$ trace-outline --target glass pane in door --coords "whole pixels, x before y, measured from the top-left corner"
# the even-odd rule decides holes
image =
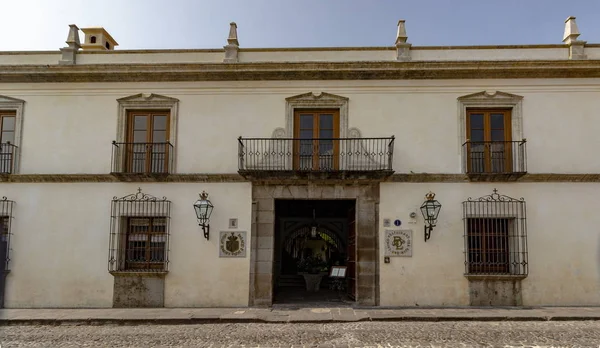
[[[299,117],[299,137],[300,139],[298,145],[298,162],[299,170],[313,170],[313,162],[314,144],[313,140],[314,134],[314,114],[301,114]]]
[[[155,173],[161,173],[166,172],[167,154],[168,149],[167,138],[167,115],[153,115],[152,134],[151,157],[151,171]]]
[[[469,137],[470,142],[468,150],[469,152],[469,159],[470,171],[473,172],[480,173],[485,171],[485,163],[486,159],[485,152],[486,143],[484,142],[485,138],[484,127],[484,113],[473,113],[469,115],[470,127]]]
[[[319,140],[318,144],[319,148],[319,170],[333,170],[335,165],[334,162],[334,115],[332,114],[319,114]]]
[[[133,121],[132,140],[133,144],[128,144],[128,153],[130,160],[131,172],[135,172],[137,173],[146,171],[147,155],[146,143],[148,140],[148,115],[135,115]]]
[[[506,149],[509,143],[505,143],[506,140],[505,135],[504,122],[505,122],[503,113],[490,113],[490,139],[491,141],[489,154],[490,168],[491,172],[497,173],[504,172],[507,158],[507,154]]]

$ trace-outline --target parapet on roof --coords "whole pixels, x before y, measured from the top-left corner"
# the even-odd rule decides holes
[[[32,52],[0,52],[0,82],[102,82],[263,80],[302,80],[435,79],[533,78],[600,78],[600,45],[579,40],[580,33],[574,17],[568,17],[564,24],[562,43],[546,45],[460,46],[415,46],[410,42],[406,22],[402,19],[398,23],[394,41],[390,40],[390,46],[380,47],[280,48],[241,48],[236,22],[230,24],[224,48],[205,49],[116,50],[117,42],[103,27],[83,28],[85,41],[80,43],[78,26],[71,24],[65,46],[58,51]]]

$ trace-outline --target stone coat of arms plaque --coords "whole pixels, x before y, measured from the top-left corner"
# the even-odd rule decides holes
[[[385,256],[396,257],[412,257],[412,230],[385,230]]]
[[[229,232],[221,231],[219,241],[219,257],[246,257],[246,247],[247,243],[246,238],[246,231],[241,231]]]

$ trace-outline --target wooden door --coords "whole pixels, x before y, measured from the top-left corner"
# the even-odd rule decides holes
[[[336,170],[339,166],[339,110],[308,110],[306,111],[296,111],[294,117],[294,169],[305,171],[319,171]]]
[[[510,110],[468,110],[467,115],[467,138],[469,142],[467,145],[467,171],[473,173],[506,173],[512,171],[512,156],[513,146],[511,140],[511,115]]]
[[[356,240],[356,210],[353,206],[348,212],[348,232],[347,255],[347,293],[350,298],[354,300],[356,299],[356,261],[357,257]]]
[[[170,147],[168,143],[169,139],[169,116],[168,112],[132,112],[129,114],[128,135],[126,156],[126,171],[133,173],[168,173],[169,153]]]
[[[16,122],[16,113],[3,111],[0,110],[0,173],[12,173],[14,157],[15,132]]]

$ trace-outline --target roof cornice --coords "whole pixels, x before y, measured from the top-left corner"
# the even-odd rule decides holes
[[[365,62],[272,62],[227,64],[219,63],[184,64],[114,64],[100,65],[24,65],[0,66],[0,83],[78,82],[124,82],[201,81],[302,80],[350,80],[437,79],[564,78],[600,78],[600,60],[571,60],[521,61],[481,61],[455,62],[443,61],[424,62],[420,61],[400,62],[375,61]]]

